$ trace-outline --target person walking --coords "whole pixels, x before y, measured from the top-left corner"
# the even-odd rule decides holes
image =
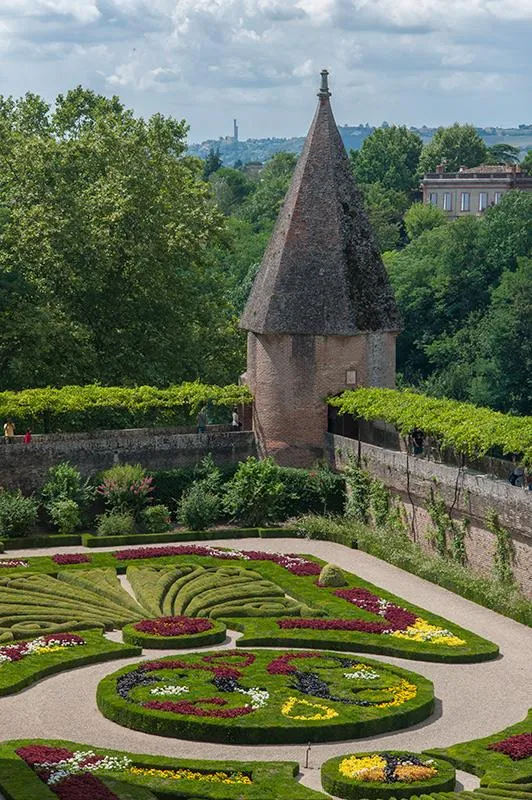
[[[238,412],[236,406],[234,406],[232,411],[232,415],[231,428],[234,431],[239,431],[242,426],[242,424],[239,418]]]
[[[24,436],[24,444],[28,444],[31,443],[32,439],[32,436],[31,429],[28,428]]]
[[[15,425],[11,419],[7,419],[3,426],[5,442],[9,443],[14,438],[15,434]]]
[[[203,406],[198,413],[197,418],[197,433],[205,433],[207,424],[207,410],[206,406]]]

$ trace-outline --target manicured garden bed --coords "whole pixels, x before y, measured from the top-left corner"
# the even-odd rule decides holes
[[[427,752],[436,757],[448,760],[457,768],[473,773],[481,777],[481,784],[514,783],[532,784],[532,708],[524,720],[490,736],[457,744],[446,748],[431,749]]]
[[[332,794],[346,800],[401,800],[416,795],[442,791],[453,791],[455,784],[455,770],[449,763],[426,756],[405,751],[377,751],[344,755],[330,759],[323,764],[321,770],[321,779],[323,788]]]
[[[0,744],[0,790],[8,800],[58,800],[53,786],[65,786],[65,778],[50,786],[45,782],[57,771],[53,768],[38,769],[43,762],[54,765],[60,758],[67,774],[66,781],[78,778],[77,795],[60,795],[67,800],[94,800],[98,797],[112,798],[95,792],[103,792],[102,785],[111,789],[115,794],[112,799],[125,800],[170,800],[188,797],[203,800],[274,800],[325,800],[325,794],[307,788],[294,780],[300,768],[296,762],[281,761],[269,762],[253,762],[189,760],[129,753],[60,740],[17,740]],[[74,754],[82,769],[77,769],[71,758]],[[80,781],[84,775],[89,775],[85,788]]]
[[[145,648],[164,649],[182,649],[209,646],[223,642],[226,637],[226,625],[220,621],[203,618],[177,617],[162,617],[155,619],[145,620],[125,626],[122,630],[122,634],[124,642]]]
[[[220,650],[204,654],[189,654],[125,667],[101,680],[97,692],[97,704],[103,715],[124,726],[159,735],[236,744],[247,744],[325,741],[361,737],[406,727],[427,718],[433,712],[433,683],[419,675],[396,667],[351,656],[312,651]]]
[[[86,627],[95,624],[109,628],[119,628],[147,617],[186,615],[223,619],[229,626],[245,633],[238,646],[277,646],[315,647],[381,653],[395,656],[452,663],[480,661],[496,657],[499,649],[496,645],[438,616],[427,612],[349,573],[345,573],[346,588],[322,587],[317,581],[323,562],[308,556],[225,549],[209,545],[175,545],[140,547],[105,553],[98,552],[22,559],[0,569],[0,630],[16,630],[17,621],[56,624],[63,630],[76,624]],[[122,588],[115,575],[126,571],[136,593],[137,602]]]
[[[49,675],[89,664],[139,655],[142,650],[138,647],[112,642],[106,639],[99,630],[80,630],[74,634],[70,632],[49,634],[44,634],[29,640],[5,643],[0,645],[0,696],[15,693]]]

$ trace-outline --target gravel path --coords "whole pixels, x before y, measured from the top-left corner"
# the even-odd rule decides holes
[[[362,552],[331,543],[315,541],[245,539],[218,541],[219,546],[272,551],[309,553],[332,562],[420,606],[497,643],[502,651],[498,659],[485,663],[448,665],[373,655],[369,657],[399,665],[422,674],[433,681],[437,700],[435,713],[426,721],[403,731],[386,733],[369,739],[312,745],[309,755],[309,769],[303,769],[303,783],[319,790],[319,765],[334,755],[375,748],[420,750],[488,735],[522,719],[529,705],[532,685],[529,666],[532,649],[532,630]],[[303,745],[239,746],[195,742],[154,736],[126,729],[106,719],[96,710],[95,697],[97,684],[105,675],[122,665],[170,653],[145,650],[143,657],[84,667],[48,678],[18,694],[0,699],[0,712],[3,739],[28,737],[61,738],[135,752],[190,758],[273,760],[294,759],[304,766],[307,748]],[[477,778],[462,773],[458,778],[467,789],[478,786]],[[53,552],[81,552],[82,547],[65,547]],[[9,551],[9,557],[28,556],[29,551]],[[232,633],[222,648],[233,647],[236,634]],[[30,555],[46,555],[51,551],[35,550]],[[121,635],[115,631],[110,637],[118,641]]]

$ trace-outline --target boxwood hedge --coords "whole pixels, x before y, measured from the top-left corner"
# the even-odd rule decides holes
[[[135,628],[136,623],[126,625],[122,630],[122,635],[124,642],[145,648],[160,649],[185,649],[203,647],[221,643],[226,640],[226,625],[222,622],[218,620],[211,620],[211,629],[200,633],[179,635],[180,636],[164,636],[141,632]]]
[[[208,653],[169,657],[125,667],[102,679],[97,690],[97,705],[104,716],[126,727],[158,735],[231,744],[273,744],[330,741],[372,736],[385,731],[402,729],[425,719],[434,711],[433,683],[418,674],[393,666],[352,656],[348,658],[325,652],[288,652],[276,650],[232,651],[221,650]],[[183,694],[152,697],[153,688],[173,686],[176,679]],[[262,705],[253,706],[252,686],[268,694]],[[356,676],[359,670],[375,673],[371,681]]]

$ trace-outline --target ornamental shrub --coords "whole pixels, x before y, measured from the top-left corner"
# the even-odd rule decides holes
[[[321,570],[319,578],[319,582],[322,586],[339,587],[346,586],[348,582],[345,578],[341,569],[334,564],[328,563]]]
[[[204,480],[200,480],[195,482],[182,496],[179,506],[178,516],[181,523],[191,530],[206,530],[213,526],[221,516],[222,508],[220,497],[212,491],[209,482]]]
[[[249,527],[255,527],[278,520],[281,516],[282,500],[285,487],[282,481],[280,469],[270,457],[261,461],[253,457],[249,457],[246,461],[240,463],[233,479],[226,485],[225,508],[230,515]]]
[[[53,504],[59,501],[69,500],[75,502],[82,510],[93,499],[94,491],[88,482],[84,482],[78,469],[73,466],[67,461],[58,464],[48,470],[46,481],[41,490],[41,499],[49,514]]]
[[[0,490],[0,536],[9,538],[10,537],[24,536],[31,533],[37,521],[38,507],[37,501],[32,497],[25,497],[20,490],[16,490],[10,491]]]
[[[309,470],[286,467],[279,467],[280,478],[285,487],[281,500],[280,519],[285,519],[307,513],[341,513],[344,507],[345,499],[345,481],[344,476],[331,470],[327,465],[318,464]]]
[[[134,516],[129,512],[114,511],[99,516],[97,520],[97,535],[101,536],[128,535],[135,533],[136,529]]]
[[[141,525],[144,531],[148,533],[159,533],[169,530],[171,526],[170,512],[167,506],[162,504],[158,504],[145,508],[141,513]]]
[[[365,523],[368,522],[370,506],[370,499],[371,479],[369,475],[356,461],[353,457],[350,457],[345,470],[347,494],[345,508],[345,515],[357,521]]]
[[[102,473],[102,482],[97,489],[98,494],[103,496],[105,504],[109,510],[119,512],[130,512],[137,518],[145,507],[151,500],[152,484],[153,480],[140,465],[124,464],[114,466]]]
[[[78,503],[71,499],[58,499],[51,504],[48,508],[52,521],[57,528],[60,534],[68,535],[73,533],[75,529],[79,527],[81,523],[80,509]]]

